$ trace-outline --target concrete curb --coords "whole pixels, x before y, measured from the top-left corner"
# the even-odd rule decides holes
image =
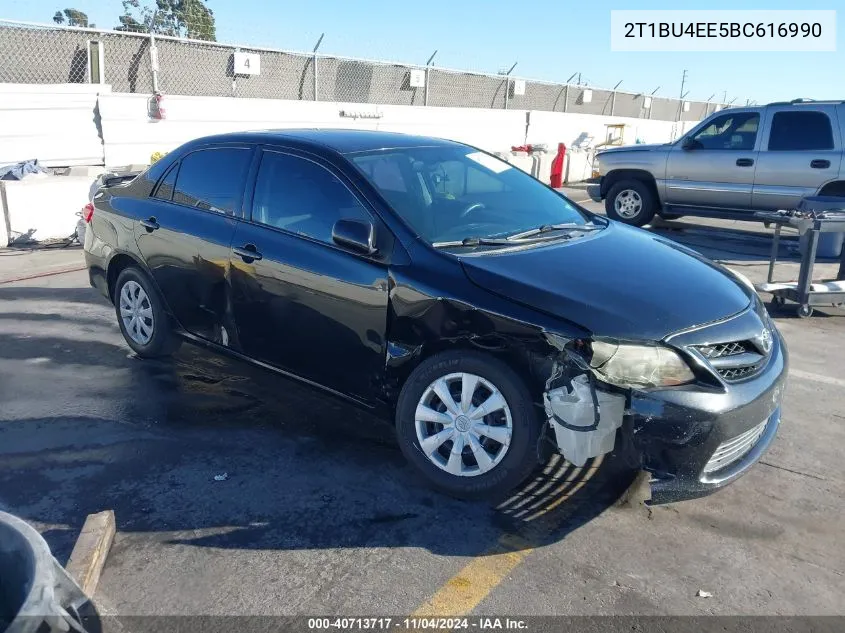
[[[16,277],[6,278],[0,278],[0,285],[50,276],[85,270],[88,267],[84,264],[78,264],[58,269],[53,269],[37,273],[33,273]]]
[[[66,570],[79,585],[82,590],[89,598],[93,598],[99,579],[116,532],[115,516],[112,510],[107,510],[99,513],[88,515],[71,554]]]

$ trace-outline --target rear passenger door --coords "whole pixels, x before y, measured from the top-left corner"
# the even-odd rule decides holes
[[[759,157],[753,192],[753,204],[754,208],[771,210],[795,208],[803,197],[815,194],[824,184],[838,176],[842,157],[842,140],[840,136],[836,110],[833,106],[815,105],[770,107],[764,130],[764,143]]]
[[[185,330],[204,339],[228,345],[232,330],[226,282],[230,247],[237,219],[240,215],[243,195],[254,149],[247,146],[216,146],[196,150],[182,157],[162,178],[155,188],[136,231],[137,244],[171,312]]]
[[[238,225],[233,242],[231,275],[232,300],[239,341],[246,355],[363,401],[372,401],[385,366],[388,293],[387,265],[393,238],[339,173],[314,157],[266,149],[261,159],[252,196],[251,215]],[[374,223],[378,252],[368,256],[333,242],[332,228],[340,218]]]

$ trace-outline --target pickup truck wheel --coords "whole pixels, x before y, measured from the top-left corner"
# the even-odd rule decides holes
[[[635,180],[625,180],[614,184],[609,191],[605,201],[607,215],[612,219],[631,225],[640,227],[651,221],[655,214],[656,210],[654,195],[646,183]]]
[[[452,496],[467,499],[494,498],[505,494],[524,481],[538,462],[536,449],[541,425],[530,396],[519,377],[509,368],[495,358],[469,351],[454,351],[435,355],[424,361],[411,373],[400,394],[396,415],[397,437],[402,451],[412,466],[435,487]]]

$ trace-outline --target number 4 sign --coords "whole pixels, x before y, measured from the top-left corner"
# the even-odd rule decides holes
[[[260,75],[260,55],[256,53],[234,52],[234,74],[239,75]]]

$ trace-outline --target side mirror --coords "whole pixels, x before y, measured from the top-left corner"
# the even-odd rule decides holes
[[[335,243],[365,254],[371,255],[377,253],[376,242],[375,228],[372,223],[368,221],[349,219],[341,219],[335,222],[332,231],[332,238]]]
[[[683,150],[690,150],[695,149],[696,145],[696,141],[691,137],[688,136],[683,139],[681,146]]]

